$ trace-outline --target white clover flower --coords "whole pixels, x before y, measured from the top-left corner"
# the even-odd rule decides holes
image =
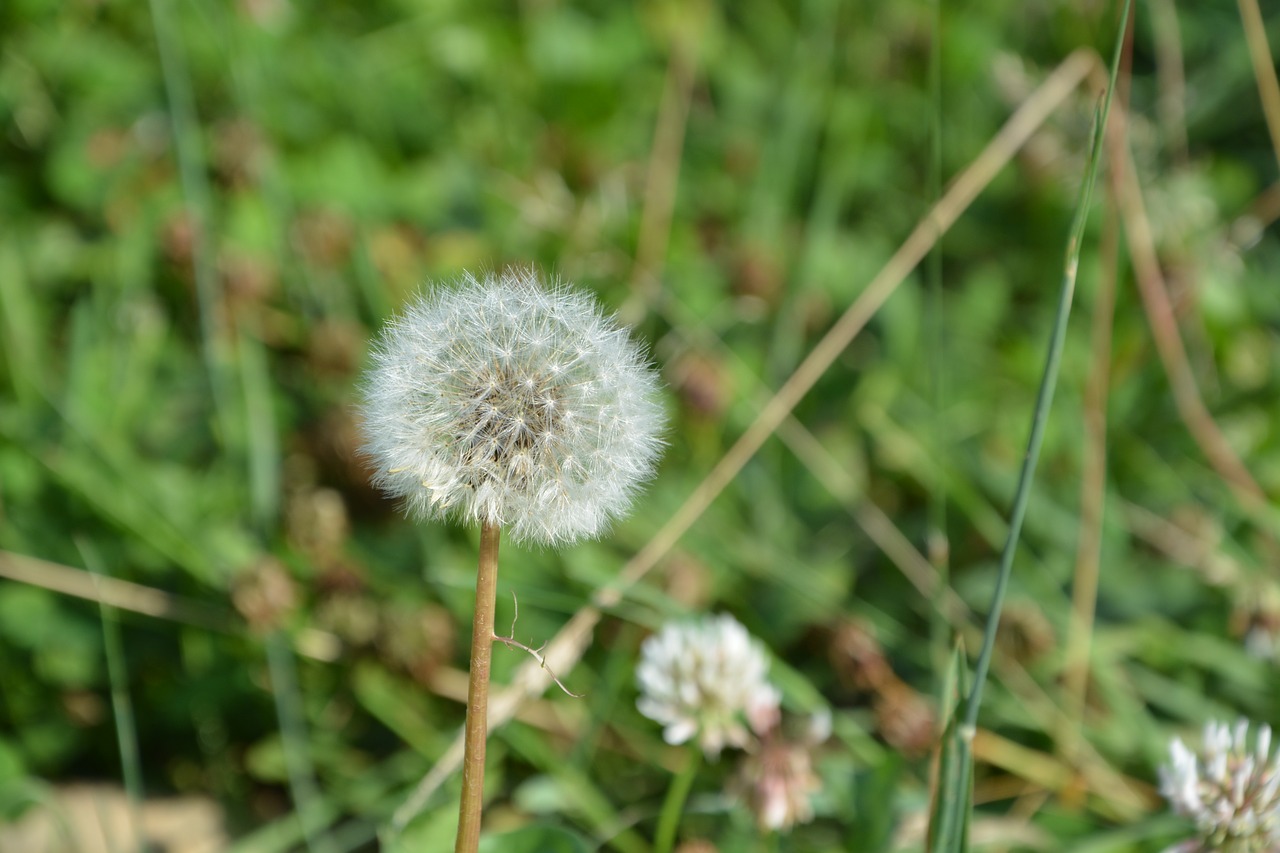
[[[1173,850],[1230,853],[1275,853],[1280,850],[1280,764],[1271,751],[1271,728],[1265,725],[1258,728],[1251,751],[1248,742],[1248,721],[1241,719],[1233,728],[1224,723],[1209,722],[1205,728],[1201,752],[1195,754],[1177,738],[1170,745],[1170,764],[1159,769],[1160,789],[1176,813],[1194,820],[1199,838],[1177,846]]]
[[[544,289],[536,272],[526,269],[478,279],[468,274],[458,286],[437,288],[417,300],[386,328],[374,351],[363,410],[367,452],[375,466],[375,482],[388,493],[403,498],[410,512],[423,517],[446,517],[501,526],[516,540],[559,543],[600,534],[610,519],[624,513],[638,487],[651,474],[662,444],[663,413],[657,400],[657,380],[642,351],[590,297],[554,283]]]
[[[716,757],[725,746],[745,747],[752,737],[743,723],[773,726],[776,722],[781,695],[767,680],[768,659],[764,650],[732,616],[722,615],[692,623],[670,624],[643,642],[637,672],[640,695],[636,705],[642,714],[663,725],[665,741],[677,745],[697,736],[699,745],[709,757]]]

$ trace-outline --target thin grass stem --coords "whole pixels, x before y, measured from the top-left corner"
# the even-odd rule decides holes
[[[265,644],[273,697],[276,707],[291,798],[298,813],[298,817],[306,847],[312,853],[337,853],[328,836],[317,832],[321,817],[322,803],[308,749],[308,738],[293,656],[286,637],[279,630],[267,636]]]
[[[1165,146],[1176,163],[1183,165],[1187,162],[1189,149],[1186,114],[1187,89],[1178,13],[1174,0],[1151,0],[1150,15],[1159,96],[1156,106]]]
[[[1266,27],[1257,0],[1238,0],[1240,13],[1265,119],[1271,139],[1274,154],[1280,164],[1280,87],[1267,39]]]
[[[169,110],[182,190],[193,221],[191,255],[201,333],[202,352],[214,402],[215,410],[224,442],[231,438],[231,383],[225,365],[225,355],[222,349],[223,331],[217,308],[217,278],[209,242],[210,212],[212,208],[210,188],[202,167],[203,155],[190,78],[178,33],[169,16],[172,6],[164,0],[150,0],[150,10]]]
[[[136,840],[136,850],[145,849],[141,823],[141,811],[144,794],[136,722],[129,692],[126,660],[116,610],[99,597],[98,602],[104,642],[104,650],[111,689],[111,699],[123,780],[129,804],[130,837]],[[97,582],[103,573],[103,567],[96,553],[87,542],[77,539],[76,544],[87,567]]]
[[[1067,246],[1064,270],[1053,330],[1034,410],[1028,445],[1015,494],[1008,536],[1002,553],[999,571],[985,630],[983,644],[976,666],[972,688],[968,698],[964,720],[964,731],[969,737],[976,728],[984,684],[989,670],[1002,608],[1022,525],[1030,499],[1030,490],[1039,456],[1058,375],[1078,270],[1081,245],[1103,146],[1102,142],[1114,93],[1125,34],[1130,13],[1130,0],[1125,0],[1110,69],[1108,86],[1095,115],[1090,154],[1084,180],[1081,186]]]
[[[672,35],[670,55],[645,176],[645,190],[631,280],[634,304],[627,307],[639,313],[657,300],[661,290],[661,271],[671,234],[671,227],[689,112],[692,102],[698,62],[698,49],[706,11],[701,4],[689,4],[687,25]]]
[[[663,803],[655,833],[654,853],[671,853],[674,847],[681,816],[694,780],[701,765],[701,752],[696,749],[691,749],[684,767],[673,778]]]
[[[199,123],[190,76],[178,27],[170,18],[172,7],[163,0],[150,0],[151,15],[170,114],[181,188],[192,224],[191,256],[201,334],[202,351],[222,447],[234,449],[247,469],[248,501],[255,521],[265,529],[278,510],[276,495],[279,488],[279,454],[276,446],[265,362],[257,350],[249,352],[251,362],[241,357],[249,343],[242,335],[238,348],[222,315],[212,228],[214,219],[211,188],[204,170],[205,155],[201,145]],[[237,378],[242,386],[244,404],[237,406],[234,382]],[[243,416],[237,425],[235,415]]]
[[[938,459],[945,459],[947,454],[946,379],[945,306],[943,288],[942,247],[945,235],[940,233],[927,258],[926,271],[928,282],[927,308],[929,369],[929,389],[932,409],[931,428],[934,451]],[[941,672],[948,656],[948,640],[951,628],[946,602],[950,588],[945,475],[941,466],[930,484],[928,504],[928,522],[925,551],[938,579],[932,596],[931,641],[936,672]],[[942,198],[943,150],[942,56],[943,15],[942,0],[934,0],[933,37],[929,63],[929,88],[932,107],[930,125],[929,197],[936,203]]]
[[[492,647],[495,635],[494,628],[498,562],[501,527],[486,521],[482,526],[476,590],[467,709],[465,726],[462,789],[455,853],[474,853],[478,848],[481,825],[487,730],[487,714]]]

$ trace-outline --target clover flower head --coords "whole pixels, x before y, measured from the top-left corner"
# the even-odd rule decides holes
[[[814,818],[813,798],[821,789],[822,783],[814,768],[814,756],[818,747],[830,737],[832,720],[829,712],[823,711],[810,717],[799,732],[786,733],[780,717],[773,727],[762,733],[759,748],[746,755],[740,767],[734,786],[744,798],[761,830],[786,832],[798,823],[807,823]]]
[[[767,680],[768,658],[762,646],[731,616],[725,614],[690,623],[671,623],[643,642],[636,677],[641,692],[636,705],[642,714],[663,725],[666,742],[679,745],[695,737],[707,756],[716,758],[725,746],[746,747],[752,739],[745,722],[759,733],[776,724],[781,695]]]
[[[1198,837],[1171,849],[1178,851],[1219,851],[1223,853],[1275,853],[1280,847],[1280,764],[1271,748],[1271,729],[1265,725],[1258,727],[1251,750],[1248,737],[1249,722],[1242,719],[1233,726],[1212,721],[1206,725],[1200,752],[1195,754],[1178,738],[1170,744],[1170,764],[1159,769],[1160,789],[1175,812],[1195,821]]]
[[[663,412],[657,400],[658,382],[641,349],[588,296],[553,282],[546,287],[533,270],[513,270],[479,279],[468,274],[457,285],[435,288],[416,300],[386,328],[375,348],[365,388],[364,415],[365,451],[375,467],[374,480],[384,491],[403,499],[410,513],[427,518],[447,517],[502,526],[514,540],[556,544],[600,534],[611,519],[625,512],[640,484],[650,476],[662,445]]]

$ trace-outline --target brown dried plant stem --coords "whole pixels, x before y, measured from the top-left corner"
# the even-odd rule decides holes
[[[1280,87],[1267,39],[1266,28],[1257,0],[1239,0],[1238,4],[1264,114],[1276,157],[1280,163]]]
[[[462,790],[455,853],[474,853],[478,849],[481,823],[487,730],[487,712],[495,613],[498,559],[501,527],[485,521],[482,526],[476,589],[462,775]]]
[[[1224,435],[1201,397],[1181,336],[1172,302],[1169,296],[1135,166],[1125,133],[1127,117],[1123,109],[1114,115],[1121,131],[1107,141],[1113,146],[1113,162],[1123,160],[1123,168],[1111,170],[1111,179],[1124,226],[1136,281],[1160,359],[1169,378],[1175,406],[1193,438],[1210,464],[1231,490],[1245,511],[1266,526],[1269,498]]]

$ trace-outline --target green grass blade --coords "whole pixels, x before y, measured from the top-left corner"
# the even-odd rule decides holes
[[[247,334],[241,333],[237,340],[243,392],[251,501],[253,517],[262,530],[269,530],[279,512],[279,497],[281,490],[280,454],[272,395],[273,390],[267,357],[261,342]]]
[[[135,716],[127,684],[128,680],[124,649],[115,608],[99,600],[99,607],[108,675],[111,687],[111,699],[124,785],[129,803],[129,819],[132,825],[130,837],[137,840],[140,852],[143,848],[141,820],[143,796],[142,772]],[[88,570],[93,573],[95,580],[103,574],[103,566],[95,551],[88,542],[77,539],[76,544]]]
[[[929,389],[932,416],[930,426],[933,454],[940,459],[948,458],[948,426],[946,414],[946,320],[943,287],[942,251],[945,235],[940,234],[927,259],[925,270],[928,283],[926,305],[928,329]],[[945,596],[950,587],[949,545],[947,531],[947,492],[944,475],[940,471],[929,483],[926,556],[938,572],[938,581],[931,620],[931,643],[939,671],[945,659],[950,627],[944,607]],[[928,180],[930,204],[936,204],[942,197],[943,108],[942,99],[942,48],[943,26],[942,0],[934,0],[933,33],[929,63],[929,90],[932,109],[930,119],[930,158]]]
[[[210,187],[204,169],[199,123],[195,108],[195,100],[178,29],[170,17],[172,6],[162,0],[151,0],[150,9],[169,110],[183,196],[193,219],[192,265],[199,312],[203,356],[210,383],[223,442],[235,433],[230,427],[231,386],[218,311],[218,285],[210,236],[212,203]]]
[[[932,853],[962,853],[968,848],[968,828],[972,805],[972,730],[962,724],[959,712],[967,690],[966,663],[962,644],[956,644],[945,675],[942,707],[946,715],[946,723],[940,749],[928,831],[928,850]]]
[[[7,362],[5,369],[17,400],[29,403],[37,399],[44,389],[43,369],[46,361],[41,355],[46,345],[39,303],[30,288],[22,262],[15,245],[0,242],[0,345],[0,350]]]
[[[278,631],[268,637],[265,644],[274,700],[276,705],[289,781],[289,788],[309,853],[337,853],[328,835],[319,834],[322,827],[329,820],[317,786],[313,767],[308,748],[308,740],[301,695],[296,676],[294,658],[286,637]]]
[[[1058,375],[1078,270],[1080,247],[1102,150],[1102,141],[1116,83],[1125,30],[1130,11],[1130,1],[1125,0],[1109,74],[1108,88],[1095,115],[1089,160],[1079,194],[1066,252],[1066,259],[1054,327],[1033,415],[1031,432],[1015,495],[1008,536],[1003,551],[991,608],[988,615],[982,648],[976,666],[973,688],[968,700],[965,717],[965,728],[976,728],[983,688],[989,669],[1002,607],[1022,525],[1025,515]]]
[[[702,762],[700,752],[694,748],[689,750],[685,765],[673,779],[661,809],[655,837],[655,853],[669,853],[674,847],[681,816],[684,810],[684,805]]]

